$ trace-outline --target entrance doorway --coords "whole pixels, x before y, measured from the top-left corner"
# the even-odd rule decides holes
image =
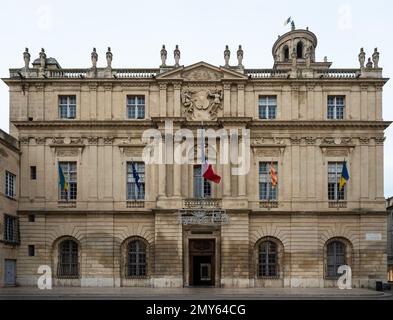
[[[5,286],[15,286],[16,284],[16,260],[13,260],[7,259],[6,258],[4,268],[5,266],[5,279],[4,277]]]
[[[189,281],[190,285],[195,286],[215,286],[215,239],[191,239],[189,243],[189,257],[190,259],[189,264],[190,276]]]

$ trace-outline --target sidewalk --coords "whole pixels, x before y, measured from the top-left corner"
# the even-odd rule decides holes
[[[260,288],[235,289],[229,288],[99,288],[85,288],[56,287],[51,290],[41,290],[31,287],[16,287],[14,288],[0,288],[0,300],[43,299],[56,300],[85,299],[103,299],[126,300],[230,300],[234,299],[243,300],[309,299],[316,300],[323,299],[393,299],[391,292],[380,292],[364,289],[340,290],[336,288]]]

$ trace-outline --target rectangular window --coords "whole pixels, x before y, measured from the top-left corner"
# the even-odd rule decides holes
[[[271,200],[275,201],[278,199],[277,190],[277,185],[274,189],[272,186],[272,178],[270,172],[270,166],[271,162],[260,162],[259,165],[259,196],[261,201],[271,201]],[[273,162],[273,166],[275,170],[276,174],[277,177],[278,175],[278,164],[277,162]]]
[[[127,96],[127,115],[128,119],[144,119],[145,117],[145,96],[141,96],[131,95],[132,96]]]
[[[77,162],[60,162],[60,163],[63,173],[65,180],[65,184],[68,184],[68,189],[59,187],[60,193],[60,200],[76,200],[77,198]]]
[[[275,96],[259,96],[259,119],[265,119],[263,120],[270,119],[276,119],[277,101],[277,97]]]
[[[346,189],[346,185],[340,192],[339,188],[339,185],[343,166],[343,162],[329,162],[328,165],[328,198],[330,201],[345,200]]]
[[[36,180],[37,178],[36,166],[30,166],[30,176],[31,180]]]
[[[327,118],[330,119],[344,119],[345,100],[345,96],[328,96],[328,103]]]
[[[15,217],[7,215],[4,215],[4,242],[9,243],[18,243],[19,241],[18,219]]]
[[[31,222],[35,222],[35,215],[28,215],[28,221]]]
[[[28,245],[28,256],[32,257],[35,256],[35,246],[33,245]]]
[[[7,171],[6,170],[5,179],[6,177],[5,186],[5,193],[7,197],[14,198],[16,197],[16,176],[13,174]]]
[[[59,96],[59,118],[62,119],[75,119],[76,117],[76,98],[75,94],[70,96]]]
[[[127,200],[144,200],[145,198],[145,165],[143,162],[127,162]],[[140,185],[139,189],[135,179],[136,177],[137,176],[139,176],[139,181]],[[136,174],[136,176],[133,172],[133,170],[132,163],[134,163]]]
[[[201,165],[195,165],[194,168],[194,197],[197,198],[211,198],[212,196],[212,186],[211,182],[203,178],[201,173],[202,167]],[[203,190],[202,187],[202,179],[203,181]]]

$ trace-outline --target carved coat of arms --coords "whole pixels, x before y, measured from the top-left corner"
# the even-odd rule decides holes
[[[204,89],[196,90],[184,89],[181,96],[184,109],[184,113],[188,121],[189,120],[216,120],[218,115],[219,110],[222,110],[223,91],[219,89]]]

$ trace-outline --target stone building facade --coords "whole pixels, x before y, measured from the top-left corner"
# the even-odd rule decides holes
[[[387,236],[387,242],[388,240],[387,246],[388,278],[389,282],[393,282],[393,197],[386,199],[386,204],[388,215]]]
[[[17,140],[0,129],[0,219],[0,287],[7,286],[12,286],[16,284],[17,261],[19,240],[19,226],[17,212],[18,205],[19,169],[19,144]]]
[[[28,49],[24,54],[25,67],[10,70],[10,78],[3,79],[10,89],[10,132],[19,142],[21,147],[19,213],[21,241],[17,262],[17,284],[36,285],[40,264],[52,267],[53,283],[59,286],[134,286],[179,287],[193,285],[209,285],[219,287],[330,287],[336,285],[338,265],[351,265],[354,287],[373,287],[376,280],[386,279],[386,247],[387,221],[383,185],[383,155],[384,131],[390,124],[382,120],[382,88],[387,81],[378,65],[379,55],[376,49],[371,60],[366,64],[364,50],[359,55],[359,67],[352,69],[333,69],[329,61],[316,61],[317,38],[310,30],[293,30],[278,38],[273,47],[274,66],[270,69],[246,69],[243,64],[243,50],[240,46],[236,53],[237,63],[231,66],[229,47],[224,52],[225,65],[218,67],[201,61],[185,67],[180,64],[180,48],[176,46],[173,65],[167,65],[167,49],[161,48],[161,67],[149,69],[112,69],[113,54],[109,48],[106,54],[106,67],[97,67],[98,55],[95,48],[91,54],[92,66],[87,69],[64,69],[43,50],[31,66]],[[167,138],[164,123],[171,120],[175,130],[187,128],[194,133],[203,126],[207,129],[250,129],[250,174],[237,176],[232,173],[230,164],[215,164],[214,168],[223,179],[219,185],[203,182],[203,191],[199,190],[200,166],[189,164],[145,164],[142,157],[145,145],[141,138],[145,130],[156,128]],[[350,173],[350,179],[343,192],[337,188],[344,158]],[[217,211],[229,219],[225,222],[200,223],[200,218]],[[275,167],[279,185],[272,189],[268,171],[269,165]],[[188,212],[198,219],[184,225],[181,213]],[[68,185],[68,192],[59,182],[60,168]],[[31,180],[32,166],[36,168],[36,178]],[[136,184],[134,170],[140,178],[141,186]]]

